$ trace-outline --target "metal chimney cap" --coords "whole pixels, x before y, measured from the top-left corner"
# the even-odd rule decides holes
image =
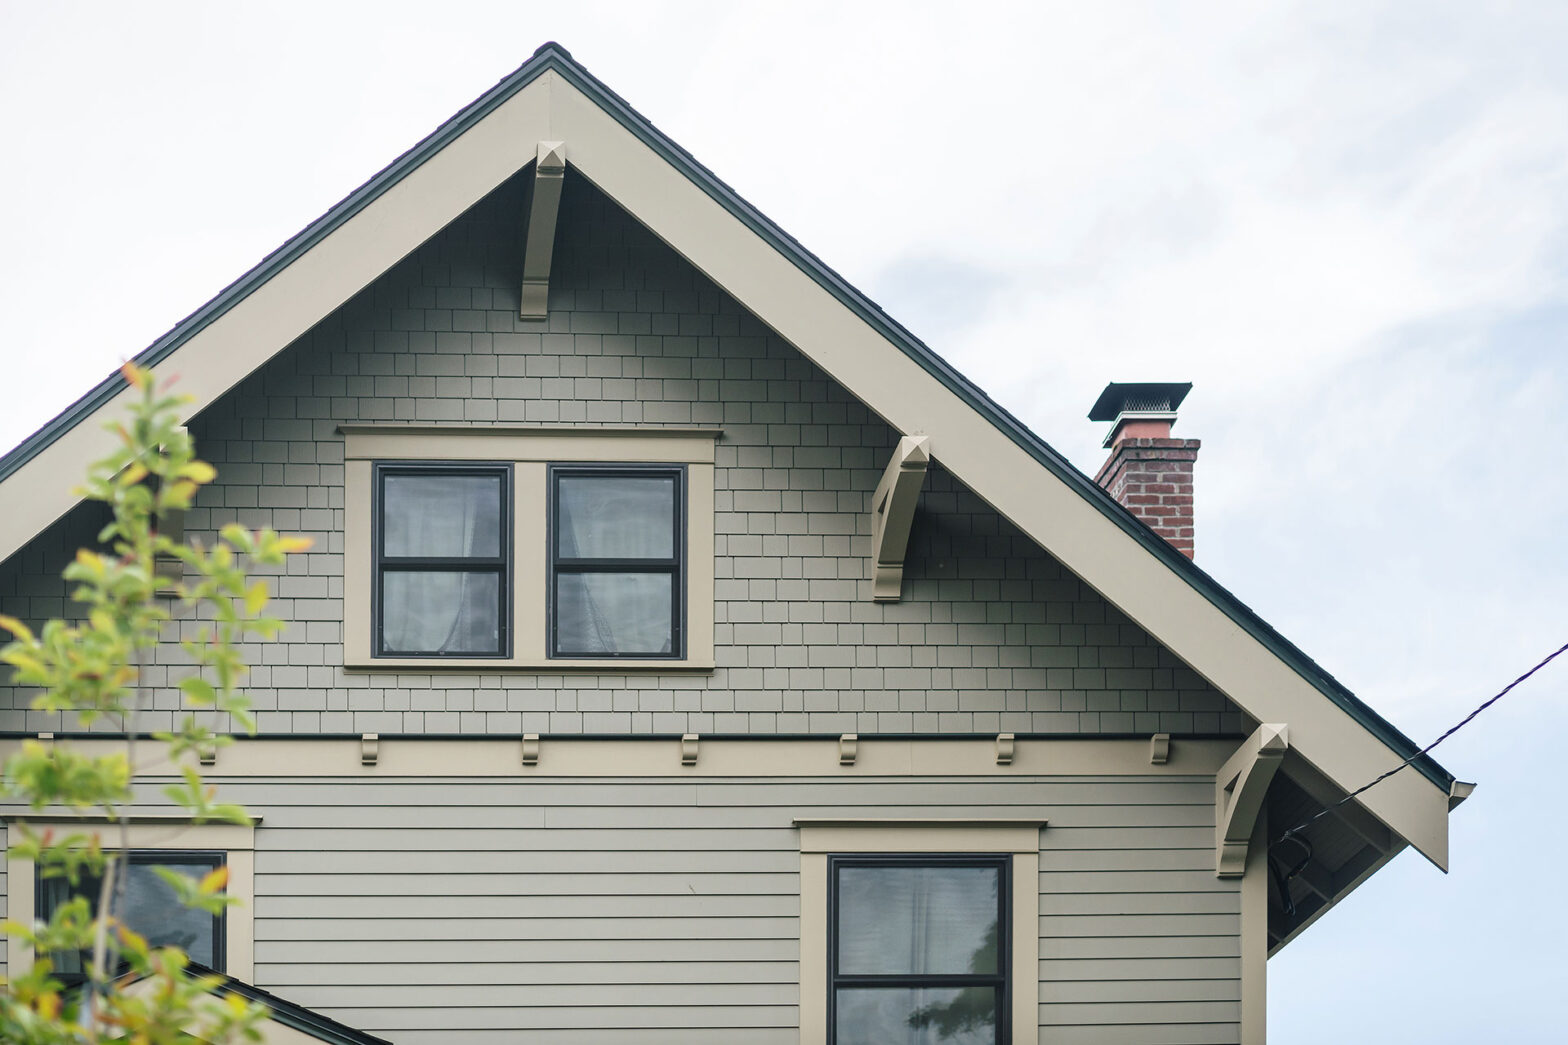
[[[1088,417],[1091,421],[1114,421],[1124,413],[1174,413],[1192,388],[1192,383],[1172,383],[1142,382],[1126,383],[1110,382],[1090,410]]]

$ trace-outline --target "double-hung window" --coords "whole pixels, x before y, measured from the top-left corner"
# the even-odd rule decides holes
[[[843,855],[830,857],[829,1043],[837,1045],[1001,1045],[1010,1041],[1008,988],[1010,861],[1007,855],[920,855]]]
[[[492,669],[517,671],[656,672],[710,671],[714,668],[716,515],[714,482],[717,429],[395,425],[344,425],[343,664],[348,669]]]
[[[550,468],[551,505],[549,651],[553,658],[680,658],[683,654],[685,513],[684,468],[605,465],[555,465]]]
[[[508,656],[509,633],[510,467],[504,464],[386,464],[376,467],[374,597],[377,607],[375,645],[379,656],[496,658]]]
[[[152,947],[178,946],[194,961],[220,972],[226,969],[225,916],[188,908],[181,904],[170,885],[154,869],[159,866],[197,880],[225,864],[225,853],[200,851],[139,850],[129,853],[124,901],[115,914],[127,927],[145,937]],[[85,897],[93,913],[97,911],[102,878],[84,871],[74,885],[65,877],[37,877],[35,913],[40,920],[47,920],[57,908],[73,897]],[[83,982],[91,957],[89,953],[64,952],[52,954],[55,975],[68,985]]]

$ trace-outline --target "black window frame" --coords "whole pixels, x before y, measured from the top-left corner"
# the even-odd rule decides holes
[[[1012,855],[996,853],[912,854],[857,853],[828,855],[828,910],[827,1045],[837,1045],[838,1035],[836,1002],[839,988],[912,987],[951,987],[990,986],[997,990],[996,1045],[1010,1045],[1012,1038],[1012,945]],[[840,972],[839,924],[840,900],[839,871],[846,867],[986,867],[998,870],[997,911],[997,972],[993,974],[905,974],[891,975],[845,974]]]
[[[567,660],[662,660],[677,661],[685,659],[686,633],[688,535],[687,472],[685,464],[572,463],[548,465],[547,476],[548,522],[547,526],[546,659]],[[561,478],[642,478],[667,477],[674,479],[672,558],[661,559],[562,558],[558,553],[559,491]],[[667,653],[631,652],[586,653],[558,651],[557,577],[567,573],[625,573],[629,572],[664,573],[671,574],[671,650]]]
[[[228,852],[221,850],[132,849],[126,854],[111,852],[105,855],[118,858],[124,854],[132,866],[206,865],[211,871],[228,865]],[[227,958],[226,911],[219,911],[213,915],[213,972],[226,972]],[[70,896],[84,896],[96,915],[101,877],[84,870]],[[34,866],[34,915],[38,921],[46,921],[54,914],[46,905],[44,883],[55,878],[44,879],[41,867]],[[83,951],[83,970],[80,974],[55,971],[51,974],[68,988],[86,982],[86,969],[91,960],[91,951]]]
[[[513,525],[513,470],[510,462],[432,461],[381,461],[374,464],[372,487],[372,533],[371,654],[373,658],[449,660],[486,660],[511,659],[512,651]],[[500,528],[498,556],[439,557],[431,556],[388,556],[384,554],[384,507],[385,479],[389,476],[465,475],[498,476],[500,480]],[[498,575],[498,627],[497,650],[476,652],[404,651],[385,649],[383,634],[383,583],[387,572],[492,572]]]

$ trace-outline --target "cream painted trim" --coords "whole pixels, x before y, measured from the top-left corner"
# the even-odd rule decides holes
[[[1352,790],[1402,759],[1065,482],[1048,473],[1034,458],[732,214],[579,91],[562,81],[550,93],[551,121],[573,145],[573,166],[702,272],[901,433],[926,433],[941,448],[942,466],[1258,721],[1290,721],[1296,747],[1342,789]],[[1365,805],[1441,867],[1447,863],[1447,795],[1415,772],[1396,774],[1365,794]]]
[[[563,142],[539,142],[533,180],[530,184],[520,298],[520,319],[544,320],[548,314],[548,291],[559,204],[562,192],[566,167],[566,148]]]
[[[338,431],[344,435],[345,460],[498,460],[546,462],[715,463],[715,442],[723,436],[722,428],[679,429],[493,425],[388,425],[340,425]]]
[[[929,438],[922,436],[904,436],[899,441],[873,495],[872,502],[872,601],[887,602],[900,601],[905,554],[918,499],[930,459]]]
[[[194,415],[536,156],[538,141],[571,141],[574,167],[670,246],[901,433],[925,432],[942,445],[944,467],[1257,721],[1290,721],[1302,755],[1342,790],[1351,790],[1401,762],[1396,754],[1192,586],[940,382],[560,75],[546,71],[182,345],[164,366],[181,374],[187,417]],[[113,447],[113,438],[92,420],[70,429],[4,482],[7,511],[0,519],[0,561],[74,505],[72,475]],[[1442,868],[1448,863],[1447,794],[1414,772],[1394,774],[1362,796],[1365,807]],[[124,393],[99,413],[106,416],[123,409]]]
[[[1241,1018],[1241,1045],[1265,1045],[1267,1028],[1266,985],[1269,946],[1268,917],[1267,812],[1265,808],[1257,817],[1246,859],[1245,873],[1240,882]]]
[[[1287,725],[1279,724],[1261,724],[1217,773],[1215,786],[1216,840],[1216,875],[1222,878],[1241,877],[1247,868],[1249,843],[1256,823],[1262,814],[1267,790],[1289,746]]]
[[[1037,1045],[1039,1038],[1039,835],[1045,821],[831,820],[798,819],[801,834],[800,1035],[801,1045],[822,1045],[826,1042],[828,973],[828,855],[864,853],[1006,853],[1012,856],[1011,880],[1012,954],[1011,1009],[1013,1045]]]
[[[362,763],[362,738],[238,739],[219,750],[217,764],[205,773],[209,779],[240,778],[515,777],[911,777],[944,776],[1005,777],[1120,777],[1210,779],[1234,748],[1234,741],[1184,740],[1169,765],[1149,765],[1144,740],[1017,739],[1013,763],[997,764],[992,738],[950,739],[859,737],[855,763],[841,764],[839,739],[700,738],[701,757],[695,765],[682,765],[683,744],[680,738],[573,739],[541,736],[537,766],[521,763],[521,738],[436,739],[380,736],[375,765]],[[148,741],[138,778],[178,775],[157,743]],[[73,738],[73,749],[89,756],[116,748],[113,739]],[[20,748],[21,740],[0,740],[0,759]]]
[[[349,670],[423,672],[523,670],[608,675],[635,673],[680,673],[714,670],[715,498],[714,444],[720,430],[605,429],[342,426],[345,442],[344,667]],[[384,658],[372,656],[373,462],[378,461],[436,460],[511,464],[513,481],[512,652],[509,658]],[[548,564],[547,521],[549,462],[615,462],[685,464],[686,481],[686,656],[680,659],[612,660],[551,658],[546,655]]]
[[[247,982],[254,976],[254,826],[223,824],[193,824],[179,817],[137,816],[128,822],[129,846],[136,850],[201,850],[225,852],[230,875],[226,891],[243,902],[228,908],[225,915],[226,974]],[[8,823],[25,821],[36,828],[61,834],[75,832],[98,833],[103,848],[118,849],[118,828],[97,817],[13,815],[4,817]],[[32,920],[36,901],[33,861],[7,855],[7,903],[11,918]],[[7,968],[20,969],[31,965],[32,950],[14,936],[7,939]]]

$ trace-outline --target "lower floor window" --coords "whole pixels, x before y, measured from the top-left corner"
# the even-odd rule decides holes
[[[1008,1018],[1010,858],[1006,855],[920,855],[837,855],[829,858],[830,949],[829,960],[829,1041],[837,1045],[999,1045],[1009,1041]]]
[[[179,946],[193,961],[218,971],[225,971],[224,917],[182,906],[169,884],[153,870],[158,866],[198,880],[224,864],[225,854],[218,852],[147,850],[130,852],[125,895],[117,916],[132,930],[145,937],[152,947]],[[85,897],[94,913],[98,910],[102,877],[84,872],[73,885],[66,877],[39,877],[36,884],[36,916],[47,920],[58,907],[75,896]],[[66,984],[84,981],[91,953],[54,954],[54,974]]]

